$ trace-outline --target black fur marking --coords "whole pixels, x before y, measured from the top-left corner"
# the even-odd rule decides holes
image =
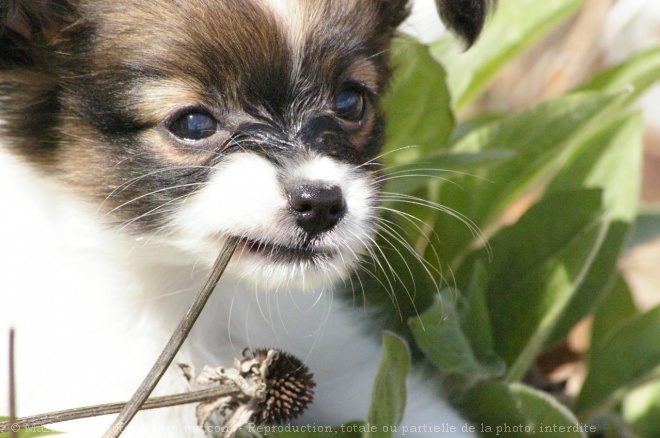
[[[436,0],[437,7],[440,15],[444,23],[466,41],[469,47],[475,42],[482,30],[489,7],[495,0]]]

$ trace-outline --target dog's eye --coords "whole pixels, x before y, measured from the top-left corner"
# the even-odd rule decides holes
[[[216,119],[208,114],[201,112],[191,112],[183,115],[176,119],[169,127],[170,132],[180,139],[196,141],[204,139],[213,135],[220,129],[220,126]]]
[[[351,122],[358,122],[363,118],[366,107],[365,95],[361,91],[350,88],[342,91],[337,95],[335,102],[335,111],[338,117]]]

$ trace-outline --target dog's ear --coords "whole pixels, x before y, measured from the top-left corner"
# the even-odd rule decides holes
[[[0,0],[0,35],[8,36],[9,41],[23,40],[23,42],[46,43],[55,38],[66,25],[71,24],[73,11],[78,0]]]
[[[408,16],[410,12],[409,0],[380,0],[380,16],[386,18],[388,26],[392,29],[396,29]]]
[[[495,4],[497,0],[435,0],[438,12],[442,20],[448,28],[459,36],[470,46],[476,41],[483,27],[486,17],[491,6]],[[409,0],[380,0],[381,16],[387,17],[388,25],[395,29],[409,15],[410,9]]]
[[[463,38],[469,47],[475,42],[481,32],[490,6],[495,3],[495,0],[436,0],[438,11],[441,18],[447,27]]]

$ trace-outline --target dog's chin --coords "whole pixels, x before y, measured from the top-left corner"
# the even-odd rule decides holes
[[[333,248],[327,248],[316,245],[290,245],[249,238],[240,238],[238,251],[242,254],[262,259],[272,263],[280,264],[303,265],[319,265],[331,260],[338,255],[338,251]]]

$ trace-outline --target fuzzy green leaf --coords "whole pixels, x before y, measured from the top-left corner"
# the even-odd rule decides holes
[[[585,425],[580,425],[576,417],[562,404],[548,394],[531,388],[522,384],[513,383],[510,386],[511,393],[516,401],[517,406],[525,418],[530,429],[541,434],[551,433],[557,436],[569,438],[583,438],[587,436],[585,428]]]
[[[445,80],[445,70],[433,60],[428,51],[428,46],[416,42],[410,38],[398,38],[393,47],[393,56],[397,69],[392,80],[390,91],[384,101],[384,105],[388,119],[386,152],[409,146],[419,146],[419,150],[407,150],[414,155],[446,147],[454,125],[454,117],[450,107],[450,99]],[[392,158],[403,155],[398,153],[387,157],[390,162],[398,160]]]
[[[464,396],[462,404],[470,415],[470,419],[475,424],[479,425],[478,430],[481,436],[501,436],[504,432],[497,429],[503,427],[506,425],[521,425],[526,423],[525,417],[518,408],[515,399],[511,393],[509,385],[503,382],[496,380],[482,380],[469,387]],[[526,436],[523,431],[523,434],[510,435],[506,436]],[[500,435],[496,435],[499,431]]]
[[[406,379],[410,364],[410,353],[405,340],[390,332],[383,332],[382,358],[381,363],[374,385],[367,423],[371,426],[375,426],[376,432],[369,431],[364,434],[364,438],[375,437],[390,437],[394,427],[399,425],[403,417],[406,401]]]
[[[472,421],[479,425],[477,431],[483,436],[530,437],[537,436],[585,437],[584,428],[570,411],[551,396],[547,394],[518,383],[508,384],[495,381],[482,381],[470,388],[463,403],[471,407]]]
[[[452,305],[455,301],[449,293],[444,293],[438,301],[418,318],[412,318],[410,322],[417,344],[432,363],[445,373],[456,373],[466,376],[471,379],[478,378],[493,378],[501,376],[505,369],[504,363],[493,354],[478,357],[473,350],[470,341],[461,328],[457,309]]]

